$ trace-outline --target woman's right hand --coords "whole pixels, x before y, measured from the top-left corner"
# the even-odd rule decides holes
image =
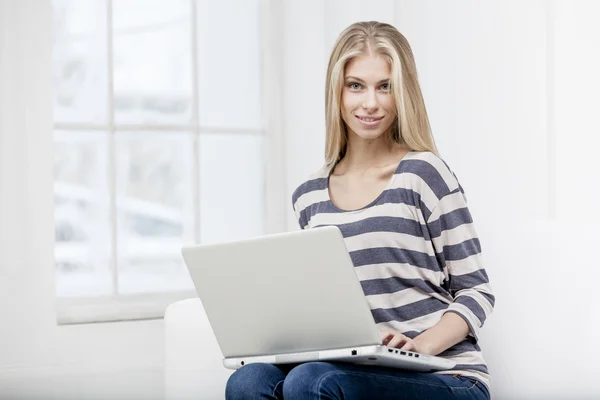
[[[380,328],[380,332],[381,336],[382,344],[389,347],[395,348],[414,347],[413,343],[411,338],[399,332],[392,329],[386,328]]]

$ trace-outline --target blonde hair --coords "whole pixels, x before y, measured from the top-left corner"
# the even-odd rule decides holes
[[[418,80],[416,65],[410,45],[404,36],[395,28],[388,24],[374,21],[354,23],[344,30],[337,39],[329,60],[326,79],[326,140],[325,157],[326,167],[330,172],[345,155],[347,147],[347,130],[340,111],[342,90],[344,83],[344,73],[347,65],[354,57],[375,53],[384,57],[390,65],[391,71],[390,83],[397,110],[396,119],[392,126],[391,137],[392,141],[418,151],[429,151],[439,155],[433,138],[426,109]]]

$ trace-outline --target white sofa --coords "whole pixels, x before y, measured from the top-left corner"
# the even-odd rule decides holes
[[[483,239],[484,258],[498,302],[490,320],[485,325],[481,340],[485,357],[492,374],[494,400],[513,399],[563,398],[576,399],[600,398],[600,387],[597,383],[597,360],[600,356],[600,349],[596,339],[600,324],[597,295],[600,276],[596,251],[598,247],[597,223],[552,223],[544,222],[520,224],[509,222],[494,224],[483,224],[480,233]],[[232,372],[222,366],[222,356],[199,299],[190,299],[169,305],[165,315],[166,343],[166,399],[223,399],[226,381]]]
[[[181,400],[186,399],[203,400],[224,399],[224,392],[226,381],[233,371],[222,367],[222,355],[199,298],[192,298],[171,304],[165,312],[165,400]]]

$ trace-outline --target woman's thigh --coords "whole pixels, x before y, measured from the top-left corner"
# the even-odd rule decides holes
[[[473,400],[488,400],[489,396],[483,384],[466,378],[427,373],[418,373],[389,368],[330,362],[313,362],[299,365],[291,370],[284,380],[283,385],[283,395],[285,400],[334,399],[356,400],[363,399],[394,400],[406,400],[430,398],[434,399]]]
[[[279,400],[283,398],[282,393],[282,385],[287,373],[294,366],[286,367],[285,366],[279,367],[271,364],[253,363],[242,367],[235,371],[228,379],[225,392],[226,400],[259,399]]]

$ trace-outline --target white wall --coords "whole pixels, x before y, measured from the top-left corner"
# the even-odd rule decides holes
[[[600,48],[600,30],[592,25],[599,5],[592,1],[549,1],[539,0],[491,2],[476,1],[402,0],[380,2],[331,0],[323,1],[288,2],[285,17],[285,47],[284,92],[287,190],[289,194],[312,172],[322,164],[324,143],[324,83],[327,58],[337,34],[350,23],[362,20],[393,22],[412,44],[434,135],[443,157],[462,181],[481,240],[487,269],[497,296],[497,307],[484,329],[482,344],[493,378],[496,399],[571,399],[600,397],[600,389],[595,383],[595,358],[600,357],[600,349],[593,337],[600,324],[594,295],[600,276],[595,250],[600,210],[596,204],[600,189],[597,176],[600,166],[597,152],[600,132],[594,119],[600,85],[600,60],[595,49]],[[298,229],[291,210],[288,214],[288,229]]]

